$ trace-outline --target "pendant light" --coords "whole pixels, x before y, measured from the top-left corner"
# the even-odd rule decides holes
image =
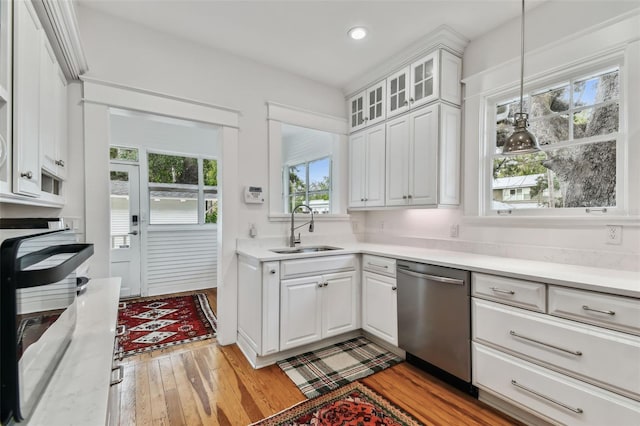
[[[521,69],[520,92],[520,112],[515,114],[515,121],[516,123],[514,131],[507,139],[503,147],[502,153],[506,155],[517,155],[531,153],[541,151],[536,136],[526,129],[529,125],[528,120],[528,114],[523,112],[523,95],[524,73],[524,44],[525,22],[525,2],[522,0],[521,46]]]

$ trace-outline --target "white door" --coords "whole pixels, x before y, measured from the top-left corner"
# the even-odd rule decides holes
[[[280,351],[320,340],[322,336],[322,276],[312,276],[302,278],[285,280],[281,281],[281,314]]]
[[[438,72],[438,51],[437,51],[415,62],[411,66],[411,96],[409,100],[412,108],[428,103],[436,99],[439,95]]]
[[[382,124],[367,130],[366,147],[366,164],[365,168],[366,172],[365,183],[365,202],[366,206],[384,206],[385,200],[385,144],[386,139],[385,135],[386,127]]]
[[[410,85],[409,81],[410,75],[410,68],[408,67],[395,73],[387,78],[387,118],[394,116],[408,110],[410,106],[409,103],[409,93]]]
[[[350,125],[351,131],[357,130],[365,126],[365,112],[366,106],[365,91],[354,96],[349,100],[350,116]]]
[[[365,195],[365,178],[366,180],[365,169],[366,137],[365,132],[360,132],[350,136],[349,143],[349,207],[361,207],[365,205],[364,201]]]
[[[362,328],[367,331],[383,339],[396,346],[398,345],[397,306],[397,292],[396,279],[366,271],[362,274],[363,283],[362,302]]]
[[[410,144],[411,148],[409,159],[409,203],[416,205],[432,205],[437,203],[438,169],[438,106],[434,105],[420,110],[409,115],[410,125]]]
[[[120,297],[140,296],[141,271],[140,264],[140,213],[139,190],[139,171],[137,165],[121,164],[110,164],[110,208],[111,216],[110,223],[111,235],[110,242],[111,248],[110,275],[122,278]]]
[[[399,205],[406,205],[408,201],[409,151],[409,120],[406,115],[387,122],[386,159],[386,206]]]
[[[356,272],[348,272],[346,273],[329,274],[323,276],[323,298],[322,337],[325,338],[344,333],[358,328],[358,312],[357,308],[358,304],[357,300],[358,295],[357,276]]]
[[[366,90],[366,101],[367,109],[365,117],[365,125],[372,125],[384,121],[386,114],[386,81],[384,80]]]

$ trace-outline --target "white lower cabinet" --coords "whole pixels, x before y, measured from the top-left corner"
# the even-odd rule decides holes
[[[396,346],[398,345],[397,302],[397,289],[396,278],[383,275],[367,271],[363,271],[362,278],[362,329]]]
[[[477,343],[473,343],[473,380],[475,385],[501,397],[509,400],[527,411],[533,411],[551,421],[571,425],[637,425],[640,421],[640,402],[629,399],[520,359]]]
[[[313,342],[359,328],[358,313],[359,302],[357,298],[359,293],[358,274],[354,271],[281,280],[280,318],[280,350],[285,350]]]
[[[473,384],[486,391],[554,423],[584,425],[640,425],[640,336],[615,330],[620,329],[638,329],[640,318],[628,313],[639,312],[640,300],[553,286],[514,279],[505,279],[474,273],[473,281],[472,322],[473,346]],[[572,317],[600,314],[597,318],[587,317],[592,324],[552,316],[575,311]],[[609,324],[617,313],[623,314],[620,324]],[[597,321],[603,315],[608,321]],[[544,294],[548,294],[548,304],[544,300]],[[497,294],[492,288],[501,290]]]

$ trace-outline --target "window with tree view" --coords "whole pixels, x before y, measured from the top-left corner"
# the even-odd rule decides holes
[[[217,223],[218,202],[217,197],[217,161],[212,159],[206,159],[194,157],[148,153],[150,224],[192,224]]]
[[[542,151],[537,153],[514,156],[501,156],[502,147],[514,128],[514,116],[519,110],[519,99],[497,102],[495,108],[496,133],[494,150],[491,157],[492,165],[491,209],[499,211],[525,209],[611,208],[616,206],[616,185],[617,181],[616,152],[619,127],[620,106],[619,101],[620,86],[619,69],[606,70],[583,77],[568,80],[528,93],[525,98],[523,110],[530,113],[530,131],[538,138]]]
[[[319,159],[290,166],[286,168],[288,175],[288,212],[292,211],[297,205],[304,204],[310,206],[315,214],[327,214],[331,212],[331,182],[330,178],[331,174],[331,157],[325,157]]]

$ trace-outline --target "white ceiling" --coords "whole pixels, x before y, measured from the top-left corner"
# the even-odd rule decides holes
[[[342,89],[353,80],[444,24],[471,40],[514,17],[519,17],[521,5],[520,0],[456,0],[368,1],[254,0],[250,1],[180,0],[77,0],[80,4],[178,37],[220,49]],[[369,36],[360,42],[347,38],[347,30],[358,24],[369,29]],[[547,0],[527,0],[527,9],[538,5]]]

